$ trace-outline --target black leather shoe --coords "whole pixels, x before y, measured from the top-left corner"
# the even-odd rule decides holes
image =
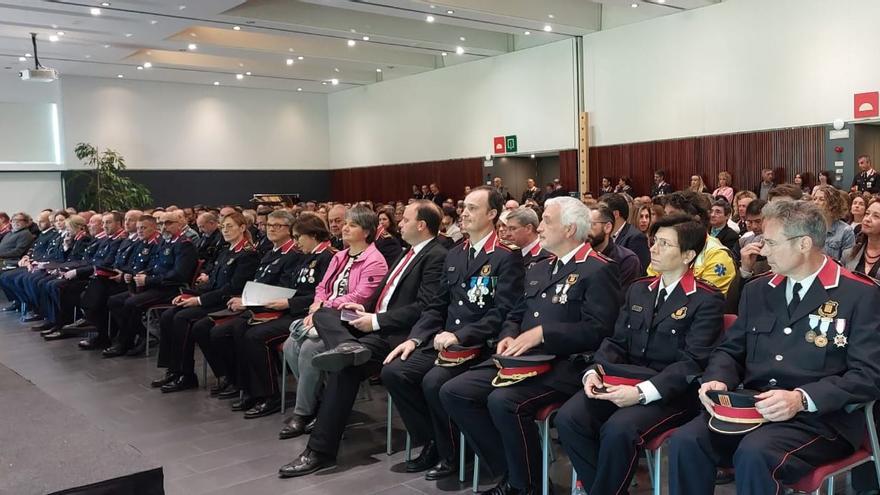
[[[254,419],[270,415],[280,411],[281,407],[281,403],[280,398],[274,397],[260,401],[251,408],[246,411],[244,415],[244,419]]]
[[[310,474],[329,467],[335,466],[336,462],[333,458],[319,453],[307,448],[297,458],[279,469],[279,476],[282,478],[288,478],[301,476]]]
[[[96,338],[82,339],[78,344],[79,348],[83,350],[91,350],[104,349],[111,345],[111,343],[108,339]]]
[[[0,312],[17,312],[21,309],[18,302],[14,302],[7,306],[0,308]]]
[[[142,339],[138,344],[133,347],[126,352],[126,356],[132,357],[144,355],[146,351],[146,347]]]
[[[198,379],[194,376],[182,376],[177,377],[172,381],[160,387],[160,390],[164,393],[171,393],[199,387]]]
[[[338,372],[348,367],[361,365],[367,362],[371,356],[371,352],[368,348],[357,342],[345,342],[332,349],[315,355],[312,360],[312,365],[317,369],[328,372]]]
[[[529,492],[520,490],[519,490],[511,486],[508,481],[508,476],[505,474],[504,476],[498,484],[487,491],[479,492],[479,495],[521,495]]]
[[[127,349],[119,345],[114,345],[102,351],[102,356],[105,358],[113,358],[125,355],[127,351]]]
[[[57,329],[53,326],[52,328],[46,329],[40,331],[40,335],[45,337],[45,336],[56,332]]]
[[[286,423],[279,433],[279,439],[285,439],[294,438],[302,435],[307,432],[306,427],[308,423],[314,420],[314,418],[306,416],[302,416],[294,414]]]
[[[225,377],[220,377],[215,385],[210,388],[209,392],[211,397],[215,397],[219,394],[225,391],[230,389],[230,387],[234,388],[234,385]]]
[[[254,407],[257,403],[257,399],[249,397],[244,397],[246,398],[234,400],[231,404],[231,411],[246,411]]]
[[[61,331],[56,327],[52,333],[46,334],[42,336],[46,341],[50,341],[66,339],[75,337],[76,336]]]
[[[239,388],[233,385],[229,385],[224,391],[219,392],[216,396],[218,399],[225,400],[230,399],[234,399],[238,398],[241,394],[241,392]]]
[[[149,385],[153,388],[159,388],[175,380],[178,376],[177,374],[169,370],[168,370],[163,377],[152,381]]]
[[[29,312],[22,316],[21,321],[26,322],[26,323],[38,321],[43,319],[43,317],[36,313],[32,312]]]
[[[457,473],[458,469],[457,460],[441,459],[439,462],[425,473],[425,479],[429,481],[434,481],[446,478]]]
[[[717,469],[716,474],[715,485],[723,485],[728,484],[734,481],[735,477],[734,471],[731,469]]]
[[[64,330],[79,330],[86,327],[93,326],[89,321],[84,318],[80,318],[74,322],[63,327]]]
[[[408,473],[413,473],[425,471],[430,469],[437,464],[439,460],[439,456],[436,445],[434,441],[430,441],[425,444],[417,457],[405,463],[405,471]]]
[[[305,429],[305,433],[307,434],[311,434],[314,429],[316,425],[317,419],[317,417],[314,417],[306,424]]]
[[[31,326],[31,330],[38,331],[42,331],[50,329],[53,329],[56,325],[52,322],[48,321],[44,321],[35,325]]]

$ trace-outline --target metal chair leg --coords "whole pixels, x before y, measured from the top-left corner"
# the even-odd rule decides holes
[[[549,428],[550,430],[549,418],[547,418],[539,425],[542,441],[542,466],[543,470],[542,483],[542,495],[549,495],[549,453],[550,449],[549,436]]]
[[[479,479],[480,461],[478,455],[474,452],[474,463],[472,483],[472,492],[476,494],[479,490]]]
[[[571,495],[576,495],[577,487],[577,473],[573,466],[571,472],[571,487],[570,491]]]
[[[834,493],[834,476],[830,476],[827,481],[827,494],[829,495],[833,495]]]
[[[405,444],[405,456],[404,458],[406,462],[410,461],[412,457],[412,452],[411,437],[409,433],[409,432],[406,433]]]
[[[393,408],[392,399],[389,392],[387,395],[387,404],[386,427],[386,455],[390,456],[392,453],[391,439],[392,433],[392,406]]]
[[[281,392],[281,414],[283,415],[285,411],[286,403],[286,396],[287,374],[287,369],[286,352],[284,347],[282,347],[281,356],[282,373],[281,374],[281,384],[280,388]]]
[[[653,467],[651,471],[652,476],[653,494],[656,495],[660,495],[661,485],[661,465],[662,445],[651,454]]]
[[[203,352],[203,365],[202,367],[204,383],[203,387],[204,389],[208,389],[208,368],[207,359]]]
[[[466,445],[464,435],[460,431],[459,442],[459,481],[464,484],[465,478],[465,467]]]

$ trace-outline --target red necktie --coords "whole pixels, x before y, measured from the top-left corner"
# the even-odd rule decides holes
[[[410,249],[409,251],[394,271],[382,291],[377,301],[377,312],[381,306],[384,299],[392,286],[393,282],[400,276],[403,269],[407,264],[414,254],[414,250]]]

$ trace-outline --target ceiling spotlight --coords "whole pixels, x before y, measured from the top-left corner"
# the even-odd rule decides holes
[[[377,73],[381,73],[382,71],[382,69],[381,68],[377,68],[376,71]]]
[[[32,54],[28,53],[27,54],[26,52],[25,57],[32,57]]]
[[[364,41],[369,41],[370,39],[370,37],[368,36],[363,36],[362,39]]]
[[[657,2],[661,4],[665,4],[666,0],[657,0]]]
[[[101,2],[101,4],[100,5],[104,7],[108,7],[112,4],[109,2]]]
[[[323,85],[327,85],[327,81],[322,81],[321,85],[322,84]]]
[[[340,72],[339,68],[334,68],[334,72],[338,73]]]
[[[103,47],[105,48],[109,48],[112,46],[109,44],[104,44]]]
[[[184,10],[186,9],[186,5],[179,5],[178,9],[180,10]]]
[[[250,76],[252,75],[252,72],[251,71],[247,71],[245,74],[245,75]]]
[[[137,70],[144,70],[144,67],[142,65],[138,65],[140,66],[137,66]]]
[[[461,41],[466,41],[466,38],[464,36],[460,36],[459,39]]]
[[[299,86],[297,89],[298,92],[301,92],[302,90],[301,86],[300,88]]]
[[[638,3],[634,2],[631,4],[631,8],[636,8],[638,7]]]
[[[64,36],[65,34],[66,33],[62,31],[58,31],[56,34],[59,36]]]
[[[91,55],[90,54],[87,54],[83,57],[87,59],[91,58]]]
[[[525,35],[527,36],[531,34],[531,32],[529,31],[525,31],[524,34]]]
[[[57,24],[53,24],[51,25],[52,29],[57,29],[59,26]]]
[[[197,46],[195,43],[191,43],[187,45],[188,50],[192,51],[197,50],[198,47]]]
[[[125,33],[125,37],[128,38],[132,37],[134,35],[131,33]]]
[[[214,81],[213,84],[214,86],[218,86],[220,85],[219,81]]]
[[[347,42],[347,45],[350,47],[354,47],[356,45],[356,41],[351,39],[350,38]]]
[[[433,23],[435,20],[434,16],[430,15],[428,15],[425,20],[429,23]]]
[[[244,75],[242,74],[236,74],[236,79],[238,80],[242,80],[244,79]]]
[[[304,60],[304,57],[302,56],[298,56],[297,59],[301,61],[302,60]]]
[[[436,6],[432,4],[430,5],[429,6],[430,9],[435,9],[436,7]]]
[[[554,19],[555,18],[554,14],[550,13],[552,14],[548,14],[548,18],[550,19]]]
[[[452,9],[446,11],[446,14],[451,15],[455,14],[454,13],[454,10],[450,10]]]
[[[49,41],[51,42],[55,42],[59,41],[59,37],[56,35],[53,35],[49,36]]]
[[[92,7],[94,8],[90,8],[90,14],[93,16],[100,16],[101,14],[101,9],[96,7]]]
[[[151,20],[150,23],[151,25],[155,25],[158,24],[158,21],[156,20]]]
[[[290,52],[294,52],[294,50],[292,47],[287,50]]]
[[[123,74],[119,74],[118,73],[117,78],[122,78],[124,77]]]
[[[27,58],[23,56],[21,56],[17,59],[21,62],[23,62],[27,61]]]
[[[153,67],[151,62],[145,62],[143,65],[143,67],[148,69]]]
[[[339,83],[339,79],[335,78],[334,78],[330,80],[330,83],[333,85],[338,85]]]
[[[287,59],[286,60],[286,65],[290,66],[294,64],[294,60],[290,58],[289,58]]]
[[[241,27],[236,25],[235,27],[234,25],[232,29],[236,31],[240,31],[241,29]]]
[[[552,26],[548,24],[543,27],[543,31],[548,32],[552,32]]]
[[[447,52],[441,52],[441,56],[444,57],[446,57],[448,55]]]
[[[455,51],[457,55],[461,55],[465,53],[465,51],[463,47],[459,46],[457,46]]]

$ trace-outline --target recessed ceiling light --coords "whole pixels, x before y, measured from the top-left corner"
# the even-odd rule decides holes
[[[436,6],[432,4],[433,5],[429,5],[430,10],[431,9],[435,9],[436,7]]]
[[[334,72],[338,73],[340,72],[339,68],[335,67],[334,70]]]
[[[455,14],[454,13],[454,10],[450,10],[452,9],[446,11],[446,14],[451,15]]]
[[[197,34],[195,32],[191,32],[190,35],[192,37],[197,37]]]
[[[350,30],[351,33],[356,33],[357,31],[356,29],[352,28]]]
[[[369,41],[370,39],[370,37],[368,36],[363,36],[362,39],[364,41]]]
[[[435,20],[434,16],[430,15],[428,15],[425,20],[429,23],[433,23]]]
[[[25,57],[32,57],[32,54],[28,53],[27,54],[26,52]]]
[[[137,65],[137,70],[144,70],[144,67],[140,65],[138,67]]]
[[[58,31],[56,34],[59,36],[64,36],[65,34],[66,33],[62,31]]]
[[[530,157],[531,159],[535,159],[536,155],[535,154],[531,154]]]
[[[52,29],[58,29],[59,26],[57,24],[53,24],[51,25]]]
[[[109,48],[112,46],[109,44],[104,44],[103,47],[105,48]]]
[[[179,5],[178,9],[180,10],[184,10],[186,9],[186,5]]]
[[[447,52],[441,52],[441,56],[444,57],[446,57],[448,55]]]
[[[356,45],[356,41],[351,39],[350,38],[347,42],[347,45],[350,47],[354,47]]]
[[[250,76],[252,75],[252,72],[251,71],[247,71],[245,74],[245,75]]]
[[[638,3],[634,2],[631,4],[631,8],[636,8],[638,7]]]
[[[151,62],[145,62],[143,65],[143,67],[148,69],[153,67]]]
[[[301,92],[303,89],[300,87],[298,87],[297,90],[299,92]]]
[[[236,31],[240,31],[241,29],[241,27],[236,25],[235,27],[234,25],[232,29]]]
[[[104,7],[108,7],[112,4],[109,2],[101,2],[101,4],[100,5]]]
[[[543,27],[543,31],[548,32],[552,32],[552,26],[548,24]]]
[[[302,60],[304,60],[304,57],[302,56],[298,56],[297,59],[301,61]]]
[[[122,78],[124,77],[123,74],[119,74],[118,73],[117,78]]]
[[[100,16],[101,14],[101,9],[96,7],[92,7],[94,8],[90,8],[90,14],[93,16]]]
[[[195,43],[191,43],[189,44],[188,44],[187,48],[192,51],[197,50],[198,47],[197,46]]]
[[[242,74],[236,74],[236,79],[238,80],[242,80],[244,79],[244,75]]]
[[[83,57],[87,59],[91,58],[91,55],[90,54],[87,54]]]
[[[290,66],[294,64],[294,60],[289,58],[287,59],[286,60],[286,65]]]
[[[21,56],[17,59],[21,62],[23,62],[27,61],[27,58],[23,56]]]
[[[531,32],[529,31],[525,31],[524,34],[525,35],[527,36],[531,34]]]
[[[294,50],[292,47],[287,50],[290,52],[294,52]]]
[[[666,0],[656,0],[659,2],[657,3],[664,4],[665,4]]]
[[[322,81],[321,85],[322,84],[323,85],[327,85],[327,81]]]
[[[339,79],[335,78],[334,78],[330,80],[330,83],[333,85],[338,85],[339,83]]]
[[[151,20],[150,23],[151,25],[155,25],[158,24],[158,21],[156,20]]]
[[[243,68],[244,67],[244,63],[239,63],[239,65],[238,63],[239,67]]]
[[[464,54],[465,51],[463,47],[459,46],[457,46],[456,49],[456,54],[460,55]]]
[[[466,41],[466,38],[464,36],[460,36],[459,39],[461,41]]]
[[[59,41],[59,37],[56,35],[53,35],[49,36],[49,41],[51,42],[55,42]]]
[[[377,68],[376,71],[377,73],[381,73],[382,71],[382,69],[381,68]]]
[[[214,81],[213,84],[214,86],[218,86],[220,85],[219,81]]]
[[[554,14],[550,13],[552,14],[548,14],[548,18],[553,19],[555,18]]]
[[[131,33],[125,33],[125,37],[128,38],[132,37],[134,35]]]

